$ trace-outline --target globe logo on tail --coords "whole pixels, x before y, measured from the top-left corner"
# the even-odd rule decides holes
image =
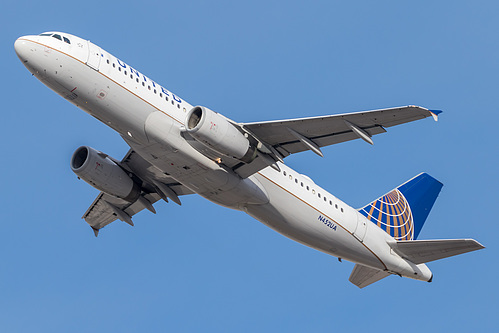
[[[397,240],[414,240],[414,227],[413,216],[409,204],[403,194],[397,189],[394,190],[385,195],[361,209],[358,211],[368,219]]]

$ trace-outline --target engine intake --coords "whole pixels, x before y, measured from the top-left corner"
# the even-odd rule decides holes
[[[70,162],[71,168],[76,175],[95,188],[110,195],[123,199],[130,202],[134,202],[140,195],[140,187],[128,176],[126,172],[106,155],[90,147],[85,146],[81,146],[74,152]]]
[[[200,106],[196,106],[188,113],[185,124],[186,131],[199,142],[221,154],[232,157],[247,163],[251,162],[256,156],[256,148],[245,135],[238,130],[238,128],[231,123],[223,116],[207,108]]]

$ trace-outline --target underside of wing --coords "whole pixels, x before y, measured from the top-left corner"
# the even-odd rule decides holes
[[[153,204],[163,198],[166,202],[169,199],[180,204],[179,196],[194,193],[166,175],[139,156],[134,150],[130,150],[121,162],[115,161],[119,166],[133,175],[135,183],[140,184],[141,192],[138,198],[134,201],[130,202],[102,192],[100,193],[82,217],[92,228],[96,237],[100,229],[118,219],[123,221],[133,226],[132,217],[139,212],[145,209],[155,213]]]
[[[360,138],[368,142],[373,143],[370,138],[374,135],[386,132],[386,128],[432,116],[436,120],[438,115],[441,111],[431,110],[416,106],[401,107],[369,111],[317,117],[241,124],[244,128],[259,140],[274,148],[283,157],[306,150],[311,150],[319,153],[321,147],[356,139]]]
[[[121,219],[125,222],[133,226],[133,223],[131,217],[147,207],[138,200],[133,203],[128,202],[124,200],[107,194],[102,191],[97,197],[89,208],[85,213],[82,218],[91,226],[95,233],[102,228],[118,219]],[[143,196],[151,205],[161,199],[159,195],[155,194],[145,194]]]

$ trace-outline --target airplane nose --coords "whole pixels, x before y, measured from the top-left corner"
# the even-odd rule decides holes
[[[28,58],[29,48],[28,41],[22,37],[20,37],[15,41],[14,46],[15,51],[20,60],[24,63],[26,63]]]

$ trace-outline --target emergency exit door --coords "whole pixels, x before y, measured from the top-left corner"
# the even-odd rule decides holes
[[[96,45],[88,41],[88,59],[86,63],[87,65],[97,71],[99,70],[99,68],[101,57],[101,52],[100,48]]]

